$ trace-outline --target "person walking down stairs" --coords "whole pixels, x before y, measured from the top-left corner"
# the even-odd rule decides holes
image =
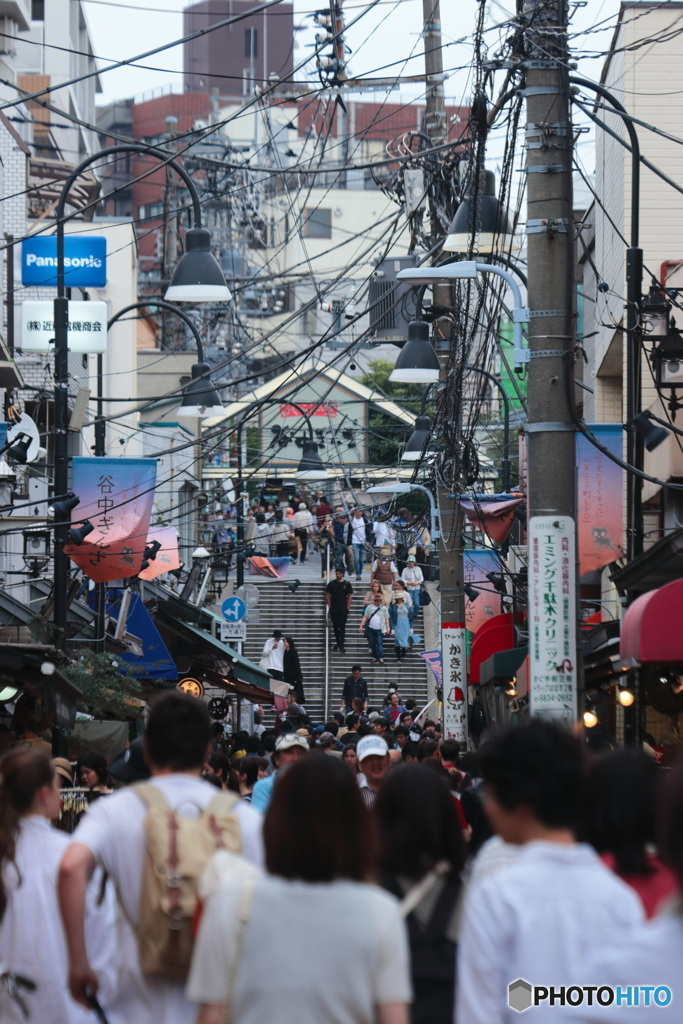
[[[308,538],[311,533],[313,523],[313,519],[304,502],[300,502],[298,509],[293,518],[294,532],[301,545],[300,562],[302,565],[306,562]]]
[[[384,664],[383,636],[390,634],[390,622],[387,607],[383,602],[381,594],[376,594],[372,605],[367,605],[359,627],[359,632],[364,633],[366,624],[368,627],[367,634],[375,663]]]
[[[325,592],[325,598],[335,636],[335,649],[345,654],[345,633],[347,620],[352,601],[353,593],[352,585],[344,579],[344,569],[337,567],[335,571],[335,580],[328,583]]]

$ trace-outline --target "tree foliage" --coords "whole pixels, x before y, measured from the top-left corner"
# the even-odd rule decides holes
[[[381,409],[371,407],[369,411],[368,461],[369,465],[396,465],[399,458],[399,449],[410,437],[412,429]],[[360,383],[383,394],[415,415],[419,415],[424,389],[424,385],[390,381],[389,377],[395,365],[391,361],[379,359],[370,362],[367,372],[361,376]]]
[[[83,698],[78,704],[78,710],[91,714],[98,718],[107,717],[113,715],[118,718],[138,717],[141,709],[127,702],[132,698],[140,699],[142,689],[138,680],[133,677],[122,673],[120,663],[115,656],[105,653],[96,653],[88,650],[81,653],[77,661],[62,669],[63,673],[83,694]]]

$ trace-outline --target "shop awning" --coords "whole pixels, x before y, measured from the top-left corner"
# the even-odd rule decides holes
[[[665,662],[683,664],[683,578],[640,596],[628,608],[622,621],[621,632],[620,654],[622,665],[627,658],[640,663]]]
[[[67,678],[61,672],[57,663],[64,656],[53,647],[42,645],[36,645],[32,648],[21,645],[4,644],[0,646],[0,676],[4,685],[15,685],[23,692],[32,697],[41,699],[51,719],[59,726],[68,731],[72,728],[75,720],[77,701],[83,697],[82,692]],[[41,667],[45,661],[49,663],[50,671],[47,675]]]
[[[124,642],[128,641],[128,649],[119,657],[128,667],[128,674],[136,678],[178,680],[178,674],[176,666],[139,594],[132,591],[125,626]],[[112,599],[106,608],[107,614],[115,619],[119,617],[123,590],[108,590],[108,594]]]
[[[621,593],[632,590],[644,592],[653,590],[683,577],[683,528],[664,537],[651,546],[647,551],[633,559],[623,567],[610,571],[610,578]]]
[[[517,671],[524,661],[528,654],[528,647],[520,647],[497,652],[480,664],[480,684],[507,680],[516,676]]]
[[[498,652],[511,650],[515,643],[515,634],[513,620],[513,613],[506,613],[495,616],[484,623],[478,630],[472,643],[470,656],[469,677],[470,684],[476,685],[482,682],[481,675],[481,665]],[[523,622],[522,612],[517,612],[515,622]]]

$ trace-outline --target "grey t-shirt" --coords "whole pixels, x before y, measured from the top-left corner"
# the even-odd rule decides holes
[[[340,880],[331,884],[294,882],[268,875],[255,884],[232,1000],[231,1024],[262,1024],[266,1021],[294,1021],[298,1024],[375,1024],[377,1005],[410,1002],[412,997],[407,933],[396,898],[372,885]],[[225,1000],[227,978],[235,951],[235,925],[240,905],[241,883],[235,883],[216,892],[206,906],[194,954],[186,995],[192,1001],[219,1004]]]

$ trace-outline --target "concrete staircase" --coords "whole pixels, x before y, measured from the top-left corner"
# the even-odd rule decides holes
[[[373,665],[364,635],[358,632],[362,611],[362,598],[368,583],[357,584],[353,579],[354,599],[347,624],[345,656],[333,651],[334,638],[330,625],[329,634],[326,628],[325,583],[302,581],[294,594],[290,592],[284,581],[266,580],[250,577],[249,581],[259,588],[259,624],[248,623],[244,654],[256,663],[260,660],[264,643],[277,628],[293,637],[299,653],[303,676],[307,711],[313,721],[322,723],[324,715],[326,648],[328,643],[329,716],[340,708],[343,681],[350,673],[352,664],[359,663],[369,684],[370,706],[381,709],[389,686],[396,686],[403,701],[413,697],[421,708],[427,701],[427,666],[419,654],[411,651],[402,662],[396,661],[393,637],[385,638],[385,665]],[[424,637],[421,610],[413,625],[414,632]],[[273,716],[268,713],[265,724],[271,724]],[[418,652],[425,650],[422,643],[414,650]]]

